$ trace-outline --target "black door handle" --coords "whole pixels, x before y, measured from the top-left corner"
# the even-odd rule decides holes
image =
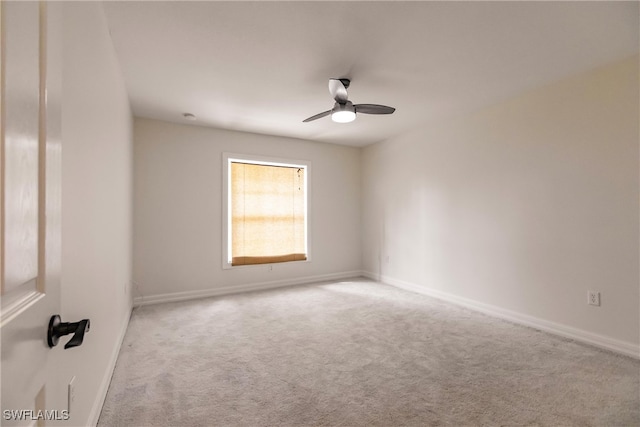
[[[50,348],[56,346],[61,336],[67,335],[73,333],[73,337],[68,341],[64,348],[66,349],[81,345],[83,341],[85,332],[90,330],[90,319],[84,319],[78,322],[69,323],[67,322],[61,322],[61,319],[59,315],[55,315],[51,317],[48,328],[47,340]]]

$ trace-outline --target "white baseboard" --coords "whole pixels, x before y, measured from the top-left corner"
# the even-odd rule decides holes
[[[640,360],[640,346],[636,344],[593,333],[565,325],[531,316],[509,310],[462,297],[456,295],[422,286],[390,277],[369,272],[363,271],[362,276],[402,289],[436,298],[496,317],[502,318],[509,321],[571,339],[609,350]]]
[[[139,306],[196,299],[260,290],[265,290],[296,285],[358,277],[362,275],[362,271],[349,271],[337,273],[300,277],[289,279],[271,281],[208,289],[204,290],[190,291],[144,296],[134,298],[134,307]]]
[[[103,378],[100,385],[96,399],[90,412],[87,425],[94,427],[97,425],[108,390],[118,357],[127,329],[130,319],[133,307],[129,307],[128,311],[123,320],[116,345],[112,352],[107,369],[104,374]]]

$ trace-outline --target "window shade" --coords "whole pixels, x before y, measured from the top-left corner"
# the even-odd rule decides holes
[[[231,191],[232,265],[244,265],[306,260],[305,223],[305,168],[274,166],[231,162]]]

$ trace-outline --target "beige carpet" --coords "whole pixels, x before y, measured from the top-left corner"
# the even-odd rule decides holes
[[[626,426],[640,425],[640,361],[509,323],[427,297],[361,279],[340,283],[321,284],[144,307],[134,310],[99,422],[99,426],[375,426],[473,425]]]

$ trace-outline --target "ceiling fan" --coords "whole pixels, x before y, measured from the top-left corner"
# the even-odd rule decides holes
[[[392,114],[395,110],[395,108],[387,106],[375,104],[354,104],[348,100],[347,89],[350,84],[350,80],[345,78],[341,79],[332,79],[329,80],[329,90],[331,94],[336,101],[332,109],[315,115],[303,120],[303,122],[308,122],[330,115],[334,122],[343,123],[347,123],[355,120],[356,113],[375,114]]]

